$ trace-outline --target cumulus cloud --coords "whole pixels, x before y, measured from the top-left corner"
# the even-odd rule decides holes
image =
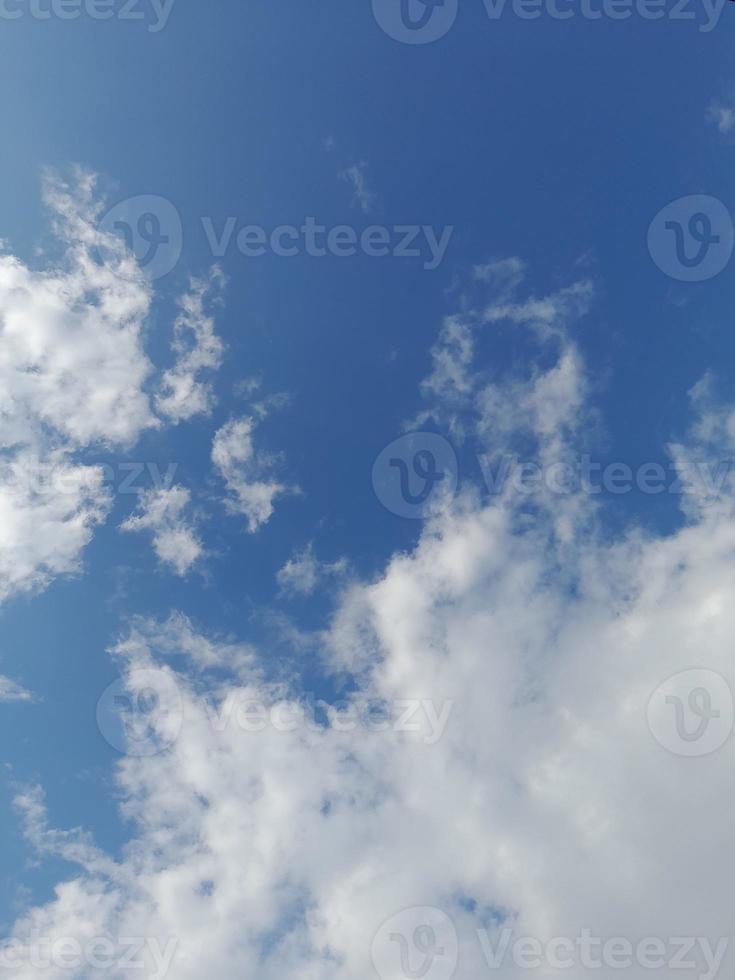
[[[143,347],[152,304],[152,288],[123,242],[99,227],[105,205],[93,173],[77,168],[67,180],[51,173],[44,178],[43,193],[54,236],[53,255],[46,256],[46,269],[34,269],[8,252],[0,255],[0,599],[44,588],[57,576],[77,573],[94,530],[109,514],[112,499],[100,468],[80,464],[78,455],[89,449],[129,450],[145,431],[162,427],[148,394],[156,373]],[[161,377],[156,409],[169,421],[178,422],[209,410],[214,396],[202,376],[218,367],[223,353],[208,307],[217,303],[223,279],[215,268],[207,280],[193,280],[189,292],[179,301],[180,312],[174,325],[175,364]],[[156,538],[161,557],[180,570],[193,561],[198,544],[193,534],[176,527],[174,519]]]
[[[248,529],[252,533],[268,521],[273,514],[275,499],[288,492],[288,488],[274,476],[278,457],[256,450],[253,437],[256,423],[250,416],[231,420],[218,430],[214,438],[212,449],[212,462],[227,486],[228,494],[225,504],[231,513],[245,515]]]
[[[0,444],[6,448],[38,440],[46,429],[72,448],[99,442],[110,447],[132,445],[144,429],[157,425],[144,386],[153,368],[143,349],[142,336],[151,298],[149,285],[134,275],[133,259],[122,253],[119,242],[95,227],[102,207],[95,196],[95,179],[87,173],[78,173],[74,182],[64,183],[50,176],[45,180],[44,195],[62,253],[61,265],[48,271],[33,271],[12,255],[0,256],[0,301],[2,340],[0,362]],[[99,249],[104,249],[107,261],[103,263],[96,258]]]
[[[91,539],[94,528],[106,518],[111,501],[101,468],[75,465],[64,450],[49,451],[42,457],[27,448],[16,450],[0,458],[0,600],[15,594],[42,588],[59,575],[69,575],[79,571],[82,552]]]
[[[78,465],[73,454],[94,444],[123,447],[134,443],[142,431],[156,425],[144,387],[152,368],[142,347],[142,334],[150,302],[149,286],[134,274],[133,263],[116,242],[96,229],[99,212],[93,175],[78,170],[68,184],[50,175],[44,183],[44,197],[62,256],[56,265],[44,271],[33,270],[11,254],[0,255],[0,598],[41,588],[57,575],[78,572],[82,550],[89,541],[95,525],[104,519],[111,504],[100,468]],[[109,263],[103,265],[95,255],[98,248],[105,248]]]
[[[191,509],[191,495],[189,490],[178,485],[167,489],[159,489],[148,491],[142,495],[137,511],[120,526],[122,530],[128,532],[150,531],[152,535],[154,551],[162,564],[169,565],[178,576],[185,576],[204,554],[203,545],[188,513]]]
[[[138,621],[114,651],[132,695],[152,669],[180,693],[175,727],[169,710],[150,713],[147,720],[169,747],[155,756],[124,758],[117,771],[118,789],[134,833],[119,861],[104,856],[83,834],[49,831],[39,795],[27,794],[22,805],[36,846],[78,865],[47,902],[27,912],[11,929],[25,956],[24,980],[55,974],[33,969],[30,954],[34,934],[53,938],[97,935],[155,937],[160,948],[177,940],[171,976],[185,980],[211,975],[310,980],[361,980],[373,974],[375,943],[400,948],[381,926],[404,909],[432,906],[450,916],[458,937],[457,980],[488,976],[487,943],[496,948],[504,926],[541,942],[579,937],[585,929],[601,939],[654,937],[672,956],[671,937],[726,938],[731,932],[731,869],[734,853],[728,786],[735,756],[732,737],[708,757],[687,758],[656,740],[646,722],[651,694],[671,675],[695,666],[715,672],[735,689],[731,642],[735,629],[735,497],[729,485],[720,506],[692,516],[664,537],[631,528],[611,537],[588,502],[572,536],[559,529],[559,500],[540,494],[533,509],[511,492],[486,500],[471,489],[427,522],[414,549],[393,556],[375,580],[351,583],[323,636],[325,666],[352,692],[314,721],[299,685],[269,681],[262,668],[246,659],[223,681],[231,646],[174,616],[173,626]],[[543,354],[521,383],[520,438],[532,437],[538,454],[573,451],[588,385],[584,363],[567,330],[588,290],[575,289],[548,299],[503,301],[503,320],[531,333]],[[468,439],[487,440],[474,398],[492,382],[478,377],[469,402]],[[706,452],[705,434],[721,431],[706,410],[688,438],[691,451]],[[663,957],[658,966],[625,969],[636,980],[670,974]],[[516,979],[525,973],[507,956],[490,974]],[[577,958],[564,976],[580,979],[588,973]],[[735,964],[735,951],[729,949],[719,972],[725,977]],[[407,976],[398,959],[383,980]],[[713,977],[696,949],[698,976]],[[610,964],[596,970],[597,977],[621,976]],[[224,471],[235,455],[222,438]],[[238,447],[251,435],[231,424]],[[157,976],[152,959],[140,976]]]
[[[518,532],[512,510],[497,506],[449,514],[429,527],[415,553],[394,558],[378,582],[365,587],[333,631],[334,657],[344,667],[365,669],[359,694],[390,704],[410,697],[455,704],[443,738],[431,745],[423,714],[416,733],[345,732],[345,713],[333,715],[333,724],[284,730],[258,723],[257,704],[287,721],[300,716],[295,695],[285,701],[255,677],[220,691],[214,704],[199,697],[184,671],[176,675],[183,700],[181,733],[167,752],[149,759],[130,759],[119,768],[119,789],[138,831],[120,865],[104,869],[97,853],[70,855],[82,869],[58,888],[56,898],[15,925],[15,935],[26,941],[32,927],[44,936],[136,935],[179,940],[173,976],[198,979],[205,970],[257,972],[263,977],[361,978],[371,974],[370,948],[381,923],[404,908],[431,905],[451,915],[460,936],[460,980],[486,975],[476,931],[511,924],[519,935],[576,937],[586,927],[603,936],[727,936],[731,829],[722,789],[734,759],[731,745],[710,761],[676,758],[655,742],[646,728],[646,703],[652,691],[669,675],[697,661],[731,678],[733,518],[662,541],[623,540],[606,549],[585,540],[560,575],[560,553],[549,525]],[[372,636],[380,657],[359,665],[345,640],[346,634]],[[129,665],[132,686],[137,668],[150,665],[156,640],[141,634]]]

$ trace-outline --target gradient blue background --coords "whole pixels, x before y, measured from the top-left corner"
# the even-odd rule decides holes
[[[264,443],[285,452],[287,474],[305,492],[282,503],[275,519],[254,536],[222,513],[209,528],[211,578],[179,581],[158,573],[147,538],[116,533],[135,498],[119,496],[113,516],[86,552],[86,575],[56,583],[40,598],[12,601],[0,613],[0,669],[42,696],[42,706],[4,705],[0,714],[3,776],[0,812],[0,921],[12,919],[22,884],[42,900],[59,867],[33,867],[9,806],[13,780],[43,782],[55,826],[85,825],[113,851],[126,836],[116,817],[110,766],[117,756],[96,730],[95,701],[116,672],[105,652],[132,613],[160,616],[181,607],[202,623],[260,644],[275,666],[292,656],[271,625],[272,611],[283,609],[306,629],[322,623],[329,597],[287,604],[277,596],[275,573],[293,551],[314,538],[320,559],[349,555],[361,573],[372,574],[393,550],[410,546],[419,528],[386,513],[371,491],[372,461],[420,408],[417,392],[441,318],[456,306],[455,279],[474,263],[513,254],[526,259],[537,295],[571,281],[574,263],[585,254],[601,291],[593,313],[575,330],[599,384],[592,398],[605,423],[597,450],[601,459],[666,462],[665,444],[687,424],[686,392],[710,365],[720,365],[725,392],[732,389],[734,266],[710,282],[685,286],[666,278],[647,256],[646,232],[653,215],[671,199],[701,191],[735,205],[734,148],[704,119],[708,104],[726,93],[735,35],[735,4],[726,4],[718,28],[705,35],[691,22],[519,20],[510,13],[491,23],[480,0],[462,0],[454,30],[433,45],[410,47],[391,40],[377,27],[368,0],[177,0],[166,29],[153,35],[139,22],[0,20],[0,85],[4,139],[0,156],[0,234],[26,263],[37,264],[36,247],[48,233],[39,193],[41,168],[84,164],[116,184],[110,202],[137,194],[160,194],[175,203],[184,224],[185,250],[177,269],[159,283],[149,346],[153,356],[165,355],[174,298],[212,262],[199,218],[210,215],[219,229],[228,215],[269,228],[315,216],[324,224],[450,224],[456,232],[443,265],[431,273],[413,259],[243,257],[233,248],[221,263],[230,281],[218,327],[229,349],[218,383],[217,425],[244,407],[233,386],[244,377],[261,375],[264,393],[288,392],[293,401],[263,424]],[[179,463],[178,479],[206,493],[212,424],[200,422],[145,438],[130,458]],[[610,522],[630,521],[664,531],[678,523],[677,500],[633,494],[608,502]],[[369,217],[355,208],[339,170],[362,160],[377,201]],[[461,462],[466,480],[480,477],[475,460]]]

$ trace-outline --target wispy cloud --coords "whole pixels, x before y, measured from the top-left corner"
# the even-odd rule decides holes
[[[367,172],[367,166],[366,162],[359,162],[346,168],[339,173],[339,178],[351,185],[353,192],[353,205],[357,206],[366,214],[372,210],[376,200],[376,196],[369,183]]]
[[[321,561],[315,556],[313,543],[310,543],[306,548],[295,553],[282,567],[277,574],[277,581],[280,588],[286,594],[307,596],[313,594],[323,582],[342,576],[347,571],[347,562],[343,559],[330,563]]]
[[[33,694],[15,682],[0,674],[0,703],[23,702],[32,702],[38,700]]]
[[[718,130],[724,134],[729,133],[735,126],[735,105],[725,105],[721,103],[713,103],[708,109],[706,115],[707,120],[717,126]]]
[[[210,382],[202,380],[202,376],[215,371],[221,366],[224,345],[216,334],[214,317],[205,309],[208,302],[216,306],[220,302],[224,279],[221,269],[215,266],[206,280],[192,279],[189,292],[179,299],[180,312],[174,324],[173,348],[176,358],[174,366],[163,374],[161,381],[161,392],[155,401],[158,412],[177,423],[199,414],[209,415],[214,401],[214,392]]]

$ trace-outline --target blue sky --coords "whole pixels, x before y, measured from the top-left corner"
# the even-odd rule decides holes
[[[723,617],[707,638],[676,649],[677,616],[697,620],[704,590],[726,583],[733,559],[713,541],[729,541],[732,490],[727,472],[716,503],[704,507],[696,494],[580,493],[498,501],[487,490],[479,457],[509,454],[546,466],[586,454],[604,468],[708,459],[715,466],[731,458],[733,265],[694,283],[648,251],[649,226],[668,203],[695,195],[735,202],[734,6],[689,4],[694,19],[522,18],[510,6],[495,20],[481,0],[461,0],[455,24],[433,43],[408,44],[389,36],[379,19],[389,1],[174,0],[164,24],[145,0],[142,19],[38,18],[27,3],[7,3],[0,14],[4,149],[0,155],[0,238],[5,242],[0,343],[8,394],[0,404],[8,462],[26,450],[61,465],[103,467],[109,495],[98,489],[87,540],[64,551],[54,571],[54,530],[32,516],[18,539],[0,541],[0,675],[23,687],[28,699],[1,696],[0,920],[5,935],[20,935],[38,907],[49,929],[59,935],[58,883],[101,880],[97,857],[80,871],[68,858],[77,827],[124,867],[153,847],[146,820],[165,807],[151,787],[183,773],[196,750],[175,749],[140,761],[119,751],[99,728],[96,705],[109,685],[143,662],[139,654],[109,655],[139,625],[153,661],[177,673],[186,698],[246,684],[233,650],[248,647],[263,697],[415,698],[432,676],[445,686],[426,695],[460,704],[457,752],[474,785],[465,738],[483,742],[479,707],[465,688],[501,677],[510,692],[515,665],[534,664],[533,680],[517,683],[563,711],[560,678],[573,676],[587,639],[606,651],[622,604],[638,602],[625,636],[670,637],[649,640],[647,667],[622,669],[626,696],[605,660],[570,695],[590,724],[696,665],[727,676],[728,596],[709,597]],[[366,900],[365,922],[345,932],[330,918],[339,890],[329,894],[292,855],[294,893],[279,906],[283,870],[270,868],[262,919],[246,941],[223,928],[214,964],[226,973],[238,956],[261,956],[266,976],[367,976],[349,936],[371,934],[401,908],[454,904],[465,975],[474,975],[462,931],[488,921],[488,908],[512,910],[537,935],[541,921],[581,928],[583,886],[565,877],[558,907],[544,906],[540,876],[530,889],[489,877],[486,890],[466,867],[419,874],[391,897],[382,885]],[[436,432],[456,456],[460,485],[417,519],[402,517],[375,491],[373,467],[382,450],[412,430]],[[346,226],[357,241],[367,227],[416,232],[422,256],[245,255],[235,246],[244,226],[300,228],[311,217],[324,227]],[[154,279],[109,234],[104,215],[125,200],[163,198],[181,221],[182,240],[168,273]],[[642,761],[618,799],[600,799],[571,762],[575,812],[610,809],[640,793],[640,826],[603,840],[596,875],[615,866],[614,853],[635,862],[661,814],[643,790],[657,764]],[[309,791],[323,779],[353,798],[380,794],[372,782],[389,744],[360,760],[365,779],[343,771],[328,746]],[[658,894],[665,845],[651,859],[648,927],[676,936],[694,906]],[[506,766],[523,783],[529,747],[496,761],[479,795],[502,827],[515,824],[514,807],[498,798]],[[601,767],[628,774],[636,736],[612,726],[591,739]],[[77,319],[114,306],[98,355],[70,338]],[[358,807],[335,834],[400,847]],[[601,928],[633,929],[612,887],[595,898]],[[69,841],[39,832],[27,805],[28,787],[43,787],[49,827],[71,830]],[[153,517],[156,475],[181,489],[182,510]],[[658,793],[683,818],[676,752]],[[357,856],[341,855],[330,882],[342,882],[346,897],[362,871]],[[15,569],[47,533],[51,557],[16,580]],[[174,610],[189,618],[190,650],[162,626]],[[213,255],[206,228],[220,233],[233,218],[233,239],[223,255]],[[180,350],[171,347],[182,301],[195,304]],[[300,902],[324,915],[324,930],[304,937]],[[707,800],[724,771],[711,766],[692,779]],[[167,370],[189,387],[173,408],[164,403]],[[493,706],[506,739],[523,741],[516,718]],[[552,865],[532,829],[517,849]],[[587,847],[582,830],[559,843],[569,860]],[[288,764],[266,752],[264,783],[285,774]],[[504,560],[478,571],[472,540]],[[146,897],[171,934],[160,883]],[[658,600],[645,591],[667,563],[671,578]],[[714,819],[699,831],[728,851],[724,831]],[[448,236],[434,267],[425,230]],[[136,303],[135,329],[126,341],[116,333]],[[503,638],[464,662],[480,635]],[[32,325],[42,353],[19,353]],[[119,385],[118,400],[99,408],[98,393]],[[201,976],[204,967],[186,960],[175,976]],[[130,912],[124,885],[104,886]],[[717,868],[711,868],[712,901],[722,896]],[[411,819],[450,817],[427,806]],[[184,789],[177,819],[190,831]],[[517,629],[503,619],[517,596]],[[677,568],[691,570],[692,582],[677,586]],[[508,526],[502,533],[490,520],[495,507]],[[663,752],[646,730],[645,753]],[[123,491],[127,475],[147,496]],[[428,581],[443,568],[453,584]]]

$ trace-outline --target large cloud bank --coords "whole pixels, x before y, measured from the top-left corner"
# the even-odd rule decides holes
[[[40,790],[28,790],[17,799],[33,844],[76,865],[48,904],[28,911],[11,931],[18,978],[128,975],[122,964],[105,972],[86,961],[77,970],[31,965],[38,936],[84,944],[96,937],[140,937],[141,976],[197,980],[210,976],[324,980],[524,976],[537,946],[542,952],[536,974],[651,976],[679,968],[709,980],[733,967],[733,953],[717,942],[732,932],[733,811],[729,783],[735,751],[727,737],[735,613],[735,497],[727,480],[716,504],[689,496],[687,521],[667,538],[632,530],[611,540],[603,531],[592,498],[583,492],[485,495],[471,487],[428,520],[413,551],[392,557],[377,580],[347,584],[320,642],[325,670],[352,674],[357,689],[347,705],[315,708],[289,686],[264,681],[257,651],[198,632],[180,613],[165,623],[135,622],[114,650],[134,713],[116,779],[134,833],[121,861],[103,854],[81,831],[61,832],[47,827]],[[521,296],[524,268],[516,261],[477,269],[476,278],[490,295],[446,322],[434,350],[434,370],[424,386],[429,414],[489,454],[521,444],[544,464],[572,457],[585,420],[588,377],[571,328],[595,300],[593,285],[580,281],[548,297]],[[709,708],[717,739],[708,755],[686,756],[687,734],[697,729],[699,701],[682,699],[683,727],[666,730],[667,715],[651,718],[650,698],[669,677],[694,668],[724,680]],[[491,330],[522,330],[538,352],[523,374],[491,378],[477,366],[474,351]],[[698,388],[691,438],[672,449],[679,463],[732,448],[731,414],[707,400]],[[137,318],[145,297],[138,287],[126,300],[125,345],[142,381],[148,366],[139,351]],[[107,434],[127,439],[152,421],[144,397],[128,390],[129,418],[109,423]],[[49,399],[73,406],[61,430],[68,439],[91,439],[61,381],[49,381]],[[112,364],[102,406],[120,404]],[[531,936],[525,961],[513,942]]]

